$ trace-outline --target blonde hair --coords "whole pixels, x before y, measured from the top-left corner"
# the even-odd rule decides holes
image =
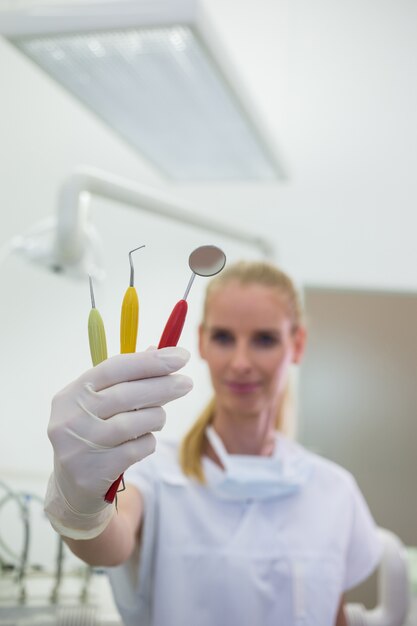
[[[301,301],[295,285],[288,275],[272,264],[265,261],[240,261],[229,266],[209,282],[207,287],[203,310],[203,325],[205,321],[211,295],[217,290],[234,281],[242,285],[257,284],[277,289],[285,297],[289,315],[292,321],[293,332],[302,324],[303,320]],[[184,473],[201,483],[205,482],[201,461],[205,442],[205,430],[212,421],[215,413],[215,398],[213,398],[201,413],[190,429],[183,438],[180,449],[180,463]],[[293,402],[291,386],[287,381],[287,385],[280,399],[275,424],[277,430],[289,434],[293,426],[292,419]]]

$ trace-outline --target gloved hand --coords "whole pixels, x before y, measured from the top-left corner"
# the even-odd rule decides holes
[[[53,526],[60,534],[77,539],[89,539],[101,533],[107,525],[115,509],[114,505],[105,503],[104,495],[115,479],[131,465],[152,453],[155,448],[155,439],[151,432],[160,430],[165,422],[165,413],[162,405],[186,394],[192,387],[191,378],[173,373],[185,365],[190,354],[182,348],[170,347],[164,349],[114,356],[89,370],[53,398],[48,434],[54,450],[54,471],[50,479],[45,500],[45,511]]]

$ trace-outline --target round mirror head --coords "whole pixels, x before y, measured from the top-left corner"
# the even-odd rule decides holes
[[[213,245],[206,245],[197,248],[189,255],[189,265],[191,270],[196,274],[207,277],[212,276],[220,272],[223,268],[226,262],[226,257],[223,251],[219,248]]]

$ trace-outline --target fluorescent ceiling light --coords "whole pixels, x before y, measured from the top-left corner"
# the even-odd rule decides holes
[[[29,9],[0,14],[0,30],[14,45],[87,106],[166,176],[177,181],[195,181],[274,180],[284,177],[280,161],[247,94],[237,82],[236,73],[227,66],[226,58],[208,25],[206,16],[202,17],[195,0],[169,0],[165,2],[138,0],[81,4],[37,5],[31,4]]]

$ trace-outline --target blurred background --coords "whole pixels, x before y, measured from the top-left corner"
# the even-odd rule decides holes
[[[271,257],[296,279],[305,297],[310,343],[299,375],[295,376],[299,440],[353,472],[379,526],[392,530],[410,550],[417,545],[416,453],[417,255],[416,249],[417,153],[417,4],[409,0],[316,0],[247,0],[218,0],[155,2],[151,11],[144,2],[0,0],[0,407],[2,430],[0,477],[4,484],[0,512],[1,541],[9,546],[0,559],[16,573],[25,536],[20,500],[15,502],[8,490],[26,494],[34,533],[27,562],[47,573],[56,565],[56,538],[42,514],[41,502],[53,460],[46,432],[52,395],[91,365],[86,331],[90,303],[87,270],[94,274],[96,302],[106,325],[109,354],[118,353],[120,304],[129,280],[128,250],[146,244],[134,257],[140,305],[138,350],[157,343],[172,306],[183,294],[189,278],[188,255],[197,246],[208,243],[221,246],[229,259]],[[195,381],[194,392],[168,409],[166,436],[180,437],[211,394],[207,375],[197,355],[196,338],[205,280],[197,277],[189,298],[189,313],[181,342],[193,355],[188,369]],[[71,260],[55,258],[58,228],[69,241]],[[352,598],[372,603],[375,593],[358,591]],[[67,554],[68,571],[79,573],[79,561]],[[72,235],[82,242],[82,254],[74,253]],[[78,221],[68,225],[68,216],[76,215]]]

